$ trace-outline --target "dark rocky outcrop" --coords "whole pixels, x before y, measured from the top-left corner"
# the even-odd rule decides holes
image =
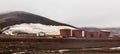
[[[55,21],[42,16],[37,15],[30,13],[22,11],[14,11],[16,12],[12,12],[1,14],[0,15],[0,28],[7,27],[5,26],[10,26],[15,24],[28,23],[40,23],[46,25],[53,25],[60,26],[58,25],[65,26],[75,27],[67,24],[66,24]]]

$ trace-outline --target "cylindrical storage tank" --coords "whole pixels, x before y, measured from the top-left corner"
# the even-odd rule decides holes
[[[99,37],[102,38],[109,38],[110,36],[110,31],[105,30],[101,30],[100,33]]]
[[[66,37],[72,36],[71,35],[71,29],[60,29],[60,35]]]
[[[72,30],[72,37],[82,37],[82,30]]]
[[[98,37],[99,33],[97,32],[91,32],[85,31],[85,36],[83,37],[88,38],[98,38],[99,36]]]

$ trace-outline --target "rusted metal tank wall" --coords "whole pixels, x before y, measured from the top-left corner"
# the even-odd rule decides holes
[[[70,36],[71,36],[71,29],[60,29],[60,35],[65,37]]]
[[[99,33],[97,32],[91,32],[85,31],[85,36],[83,37],[88,38],[98,38],[99,37]]]
[[[75,37],[82,37],[82,30],[72,30],[72,36]]]
[[[109,38],[110,36],[110,32],[106,31],[100,31],[100,33],[99,37],[102,38]]]

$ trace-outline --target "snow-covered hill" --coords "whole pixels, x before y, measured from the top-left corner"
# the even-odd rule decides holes
[[[26,24],[28,23],[24,23],[22,24],[18,24],[11,26],[3,28],[3,33],[7,35],[14,35],[16,33],[33,33],[37,35],[40,35],[41,32],[46,34],[47,35],[59,35],[60,33],[60,31],[58,30],[66,28],[64,29],[75,29],[75,28],[67,26],[55,26],[49,25],[45,25],[38,23],[32,23]]]
[[[0,33],[3,33],[7,35],[14,35],[16,33],[34,33],[38,35],[41,33],[43,33],[47,35],[59,35],[60,32],[59,31],[60,29],[67,28],[71,29],[75,28],[77,28],[71,25],[55,21],[45,17],[34,14],[28,12],[20,11],[13,11],[15,12],[1,13],[0,16]]]

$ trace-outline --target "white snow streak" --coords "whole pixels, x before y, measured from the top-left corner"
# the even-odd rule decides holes
[[[111,47],[113,48],[109,48],[112,50],[120,50],[120,47]]]
[[[49,25],[45,25],[38,23],[34,24],[32,23],[28,24],[24,23],[23,24],[19,24],[11,26],[9,27],[11,28],[4,30],[6,31],[3,31],[4,34],[9,35],[14,35],[14,33],[22,32],[25,33],[33,33],[37,34],[41,32],[43,32],[47,35],[59,35],[60,33],[60,31],[58,30],[63,29],[76,29],[68,26],[55,26]]]

